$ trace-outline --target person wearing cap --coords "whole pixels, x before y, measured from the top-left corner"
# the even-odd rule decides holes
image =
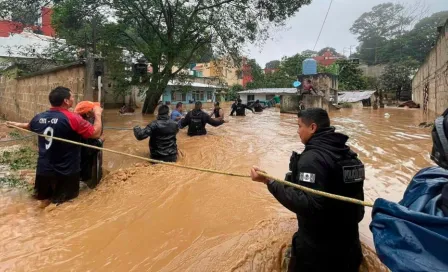
[[[56,204],[59,204],[77,197],[79,194],[80,173],[81,157],[80,156],[81,146],[56,140],[49,137],[38,137],[38,143],[39,153],[36,170],[36,176],[34,188],[34,197],[40,200],[49,201]],[[52,90],[49,95],[49,101],[52,107],[47,111],[38,114],[28,123],[7,122],[8,126],[15,126],[26,129],[36,133],[57,137],[79,142],[81,139],[98,138],[101,136],[102,128],[101,116],[103,108],[96,106],[92,109],[95,120],[93,125],[84,119],[78,114],[69,111],[74,102],[74,98],[70,89],[60,86]]]
[[[220,104],[219,102],[215,102],[214,105],[214,109],[212,113],[210,115],[210,117],[216,116],[214,117],[222,120],[224,119],[224,113],[222,108],[220,108]]]
[[[140,141],[150,137],[149,143],[150,155],[150,159],[159,160],[167,162],[176,162],[178,153],[176,136],[179,130],[178,123],[170,119],[169,112],[169,107],[166,105],[161,105],[158,109],[157,120],[152,122],[143,129],[138,126],[134,127],[134,136]]]
[[[232,117],[235,111],[236,112],[236,116],[245,116],[245,110],[247,109],[253,112],[254,114],[254,110],[248,106],[244,104],[242,104],[242,101],[239,97],[236,104],[232,105],[232,110],[230,114]]]
[[[225,121],[221,119],[215,119],[211,118],[208,114],[202,111],[202,103],[199,101],[195,103],[195,108],[187,114],[185,118],[181,119],[180,124],[181,128],[188,126],[188,136],[193,136],[206,135],[207,133],[205,128],[207,123],[215,127],[222,125]]]
[[[98,185],[102,177],[103,172],[102,169],[102,161],[103,156],[101,150],[94,149],[86,147],[81,147],[81,165],[80,180],[87,184],[89,188],[93,189]],[[86,101],[81,101],[75,106],[74,112],[78,114],[85,120],[93,124],[95,120],[95,115],[93,109],[96,107],[100,107],[100,103],[96,102]],[[95,146],[99,147],[103,147],[104,141],[104,137],[102,136],[98,139],[83,139],[80,141],[86,144]]]

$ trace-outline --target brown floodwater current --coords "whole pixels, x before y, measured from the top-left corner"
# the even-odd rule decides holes
[[[296,216],[284,208],[271,196],[266,187],[247,178],[232,177],[158,165],[148,166],[137,159],[105,152],[103,166],[109,173],[95,190],[84,189],[78,198],[71,202],[44,210],[38,207],[28,194],[17,190],[0,190],[0,271],[280,271],[282,251],[287,245],[297,228]],[[387,108],[378,110],[366,109],[344,109],[331,113],[332,124],[341,132],[350,136],[349,144],[359,155],[366,166],[365,196],[370,202],[379,197],[398,202],[412,176],[421,168],[433,165],[428,155],[431,147],[430,129],[416,127],[424,120],[420,110]],[[287,171],[291,152],[304,150],[297,134],[297,117],[291,114],[280,114],[278,109],[270,109],[260,114],[248,113],[246,117],[228,117],[230,105],[225,105],[226,118],[230,122],[216,128],[208,126],[208,135],[199,137],[187,137],[185,128],[178,133],[178,144],[180,152],[179,164],[246,174],[252,165],[258,165],[272,175],[283,179]],[[146,157],[149,153],[147,140],[137,141],[130,130],[105,130],[107,148]],[[136,125],[143,126],[155,118],[139,114],[120,116],[116,110],[105,110],[105,127],[122,127],[131,128]],[[360,225],[361,239],[365,246],[373,248],[372,236],[369,228],[371,208],[366,208],[366,215]],[[363,271],[384,271],[374,259],[368,258],[369,268]]]

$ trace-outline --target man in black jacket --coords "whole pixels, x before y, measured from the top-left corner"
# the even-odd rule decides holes
[[[202,103],[199,101],[195,103],[195,109],[189,112],[184,119],[181,119],[180,124],[181,128],[188,126],[188,135],[193,136],[206,135],[207,133],[205,127],[207,123],[215,127],[222,125],[225,121],[221,119],[215,119],[211,118],[208,114],[202,111]]]
[[[169,107],[165,105],[161,105],[158,110],[158,115],[156,120],[152,122],[143,129],[138,126],[134,127],[134,134],[137,140],[143,140],[150,137],[149,145],[150,151],[150,156],[152,159],[165,161],[166,162],[176,162],[178,150],[177,151],[176,135],[179,130],[177,122],[171,120],[168,114],[169,112]]]
[[[364,207],[354,204],[312,194],[267,179],[257,174],[258,168],[254,166],[251,170],[252,180],[267,184],[268,189],[281,204],[297,215],[299,228],[293,237],[290,263],[288,271],[320,271],[332,271],[357,272],[362,261],[362,252],[359,238],[358,225],[364,215]],[[298,112],[298,133],[305,148],[301,155],[294,152],[291,160],[290,167],[292,171],[291,182],[311,188],[330,193],[363,200],[364,166],[357,156],[346,144],[348,136],[335,132],[334,127],[330,127],[330,121],[326,111],[319,108],[311,108]]]
[[[232,117],[235,111],[236,112],[236,116],[245,116],[245,110],[247,109],[253,112],[254,114],[254,110],[246,105],[244,104],[242,104],[242,100],[240,99],[238,99],[236,104],[233,104],[232,106],[232,110],[230,114]]]

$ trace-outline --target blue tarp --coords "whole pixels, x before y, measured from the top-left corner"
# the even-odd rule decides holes
[[[405,192],[402,200],[398,204],[380,198],[375,201],[372,213],[372,221],[370,225],[377,254],[381,261],[393,272],[448,272],[448,219],[440,209],[442,188],[448,183],[448,170],[438,167],[431,167],[422,170],[415,175]]]

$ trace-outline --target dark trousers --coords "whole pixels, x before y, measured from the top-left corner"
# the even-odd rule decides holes
[[[49,199],[52,203],[59,204],[69,200],[75,198],[79,195],[79,189],[80,173],[70,175],[66,176],[58,175],[36,175],[35,183],[34,188],[34,197],[39,200],[45,200]]]
[[[359,239],[350,243],[344,242],[331,244],[331,240],[326,243],[323,241],[318,244],[311,244],[304,235],[297,233],[296,232],[293,237],[291,252],[291,256],[288,268],[288,272],[325,272],[330,271],[353,272],[358,272],[363,259],[361,244]]]
[[[177,154],[173,155],[165,156],[155,156],[151,155],[151,159],[158,160],[166,162],[176,162],[177,160]]]

